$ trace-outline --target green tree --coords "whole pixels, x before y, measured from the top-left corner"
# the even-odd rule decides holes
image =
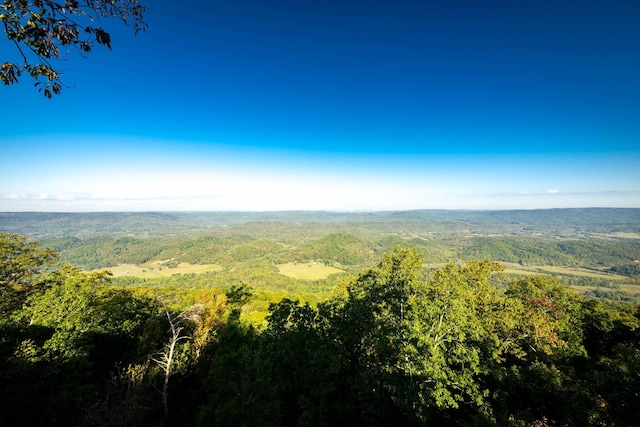
[[[422,257],[415,249],[397,248],[393,253],[385,255],[377,267],[366,271],[339,286],[333,299],[319,305],[317,309],[286,299],[272,306],[265,338],[264,357],[273,361],[269,366],[272,377],[277,380],[278,394],[286,425],[303,424],[313,419],[316,424],[331,425],[341,421],[353,425],[388,425],[394,423],[417,426],[428,421],[453,423],[476,411],[490,412],[484,379],[490,366],[499,363],[499,338],[493,328],[498,321],[486,319],[500,312],[500,296],[488,285],[488,277],[501,267],[491,262],[471,263],[462,268],[451,264],[438,271],[427,282],[418,280],[422,269]]]
[[[285,378],[271,376],[270,361],[276,354],[262,351],[262,338],[255,329],[241,324],[237,319],[232,318],[219,329],[219,340],[203,389],[208,399],[199,412],[198,425],[205,426],[273,426],[284,425],[277,390],[286,380],[291,379],[291,373]]]
[[[594,300],[586,300],[583,305],[583,322],[584,344],[589,356],[589,362],[583,372],[583,380],[590,392],[588,395],[589,401],[584,412],[589,415],[589,420],[595,425],[635,425],[638,421],[637,403],[640,395],[640,306],[615,305]]]
[[[106,272],[83,273],[67,265],[48,274],[41,279],[48,286],[28,296],[21,310],[16,310],[11,318],[13,329],[3,337],[3,356],[0,382],[4,385],[0,390],[3,402],[11,402],[18,420],[31,425],[74,425],[79,423],[85,415],[81,408],[91,408],[97,397],[102,395],[117,366],[127,366],[140,362],[139,339],[147,322],[158,311],[153,301],[130,292],[106,287],[111,276]],[[126,396],[122,395],[118,400],[122,401]]]
[[[409,300],[419,285],[416,278],[421,266],[421,257],[415,250],[398,248],[391,254],[384,256],[377,268],[366,270],[346,285],[346,298],[341,306],[334,308],[330,321],[330,333],[341,345],[344,352],[346,375],[351,378],[352,409],[359,408],[350,416],[364,423],[403,417],[403,410],[397,406],[404,406],[406,399],[405,389],[413,387],[409,375],[405,375],[404,367],[406,359],[405,351],[408,337],[407,316],[411,308]]]
[[[0,233],[0,314],[6,316],[11,312],[20,307],[29,296],[45,285],[38,279],[44,267],[53,263],[57,260],[58,256],[53,250],[41,248],[41,243],[30,240],[26,237],[14,234]]]
[[[582,298],[570,287],[558,279],[550,276],[530,276],[523,279],[512,282],[505,293],[507,297],[517,298],[522,304],[522,316],[519,321],[522,344],[532,350],[531,355],[540,358],[544,355],[553,355],[557,357],[572,356],[584,356],[585,352],[582,342]]]
[[[147,7],[140,4],[138,0],[64,0],[60,1],[50,0],[5,0],[0,7],[0,20],[8,40],[15,45],[19,59],[3,62],[0,68],[0,80],[6,85],[17,83],[24,72],[36,81],[35,85],[46,97],[51,98],[53,94],[59,94],[62,88],[59,73],[54,65],[54,61],[67,59],[67,48],[75,48],[82,56],[86,56],[98,44],[111,49],[111,36],[100,24],[107,19],[119,19],[137,33],[147,27],[143,17]]]
[[[336,398],[342,386],[341,376],[344,372],[340,349],[328,333],[328,319],[324,312],[319,312],[307,303],[303,304],[285,298],[279,302],[270,306],[268,320],[270,326],[264,331],[260,353],[264,359],[264,369],[275,382],[283,425],[334,425],[344,418],[342,402]]]
[[[504,300],[505,308],[503,316],[508,326],[500,329],[500,337],[510,344],[502,362],[489,372],[489,384],[494,393],[492,400],[494,412],[511,414],[523,422],[534,423],[544,419],[563,425],[587,425],[591,391],[581,378],[580,371],[588,362],[588,356],[583,343],[583,298],[559,279],[548,276],[530,276],[513,282],[506,289]]]

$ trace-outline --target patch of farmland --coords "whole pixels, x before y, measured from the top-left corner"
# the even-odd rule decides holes
[[[168,266],[166,262],[160,261],[153,261],[141,265],[127,264],[123,264],[107,269],[112,272],[114,277],[133,277],[147,279],[154,278],[169,277],[175,274],[201,274],[207,272],[223,270],[222,266],[215,264],[208,264],[204,265],[196,264],[192,264],[184,262],[178,263],[174,266]]]
[[[342,273],[345,271],[334,267],[327,266],[322,263],[316,262],[309,262],[307,263],[293,263],[279,264],[277,265],[279,273],[283,275],[297,279],[308,280],[319,280],[324,279],[333,274]]]

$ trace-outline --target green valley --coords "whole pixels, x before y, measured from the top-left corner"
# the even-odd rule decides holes
[[[22,221],[14,214],[0,214],[0,225],[8,230],[43,238],[45,245],[59,251],[62,260],[87,270],[110,269],[116,278],[115,283],[124,286],[178,286],[184,288],[224,287],[228,283],[243,283],[257,291],[280,295],[283,289],[289,289],[308,300],[316,300],[327,295],[329,275],[354,274],[378,262],[383,254],[398,246],[416,248],[423,256],[426,265],[485,259],[504,263],[506,270],[495,282],[498,287],[526,274],[550,274],[561,278],[587,295],[616,300],[637,301],[640,296],[639,278],[634,269],[640,259],[640,239],[633,237],[640,226],[640,209],[565,209],[561,210],[483,212],[451,211],[376,212],[368,213],[296,212],[264,213],[146,213],[116,214],[21,214]],[[167,260],[176,265],[160,266]],[[46,223],[51,227],[47,233],[43,231]]]

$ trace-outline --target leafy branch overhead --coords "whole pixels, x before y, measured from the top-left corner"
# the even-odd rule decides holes
[[[66,0],[62,1],[44,0],[4,0],[0,7],[0,20],[8,40],[14,44],[18,53],[18,60],[3,62],[0,68],[0,80],[6,85],[17,83],[22,75],[28,75],[36,81],[34,85],[48,98],[61,92],[60,72],[53,61],[66,59],[72,48],[84,56],[91,52],[95,45],[103,45],[111,50],[111,35],[101,26],[106,19],[118,19],[137,33],[148,28],[144,18],[146,7],[140,4],[138,0]]]

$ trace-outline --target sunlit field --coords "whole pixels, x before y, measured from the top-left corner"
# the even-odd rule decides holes
[[[344,272],[344,270],[328,266],[318,262],[309,262],[307,263],[289,263],[277,265],[280,274],[297,279],[308,280],[320,280],[329,277],[330,275]]]
[[[114,277],[133,277],[145,279],[168,277],[177,274],[198,274],[215,271],[219,271],[224,267],[214,264],[200,265],[196,265],[184,262],[179,263],[174,267],[170,267],[168,261],[151,261],[141,265],[123,264],[107,269],[112,272]]]

